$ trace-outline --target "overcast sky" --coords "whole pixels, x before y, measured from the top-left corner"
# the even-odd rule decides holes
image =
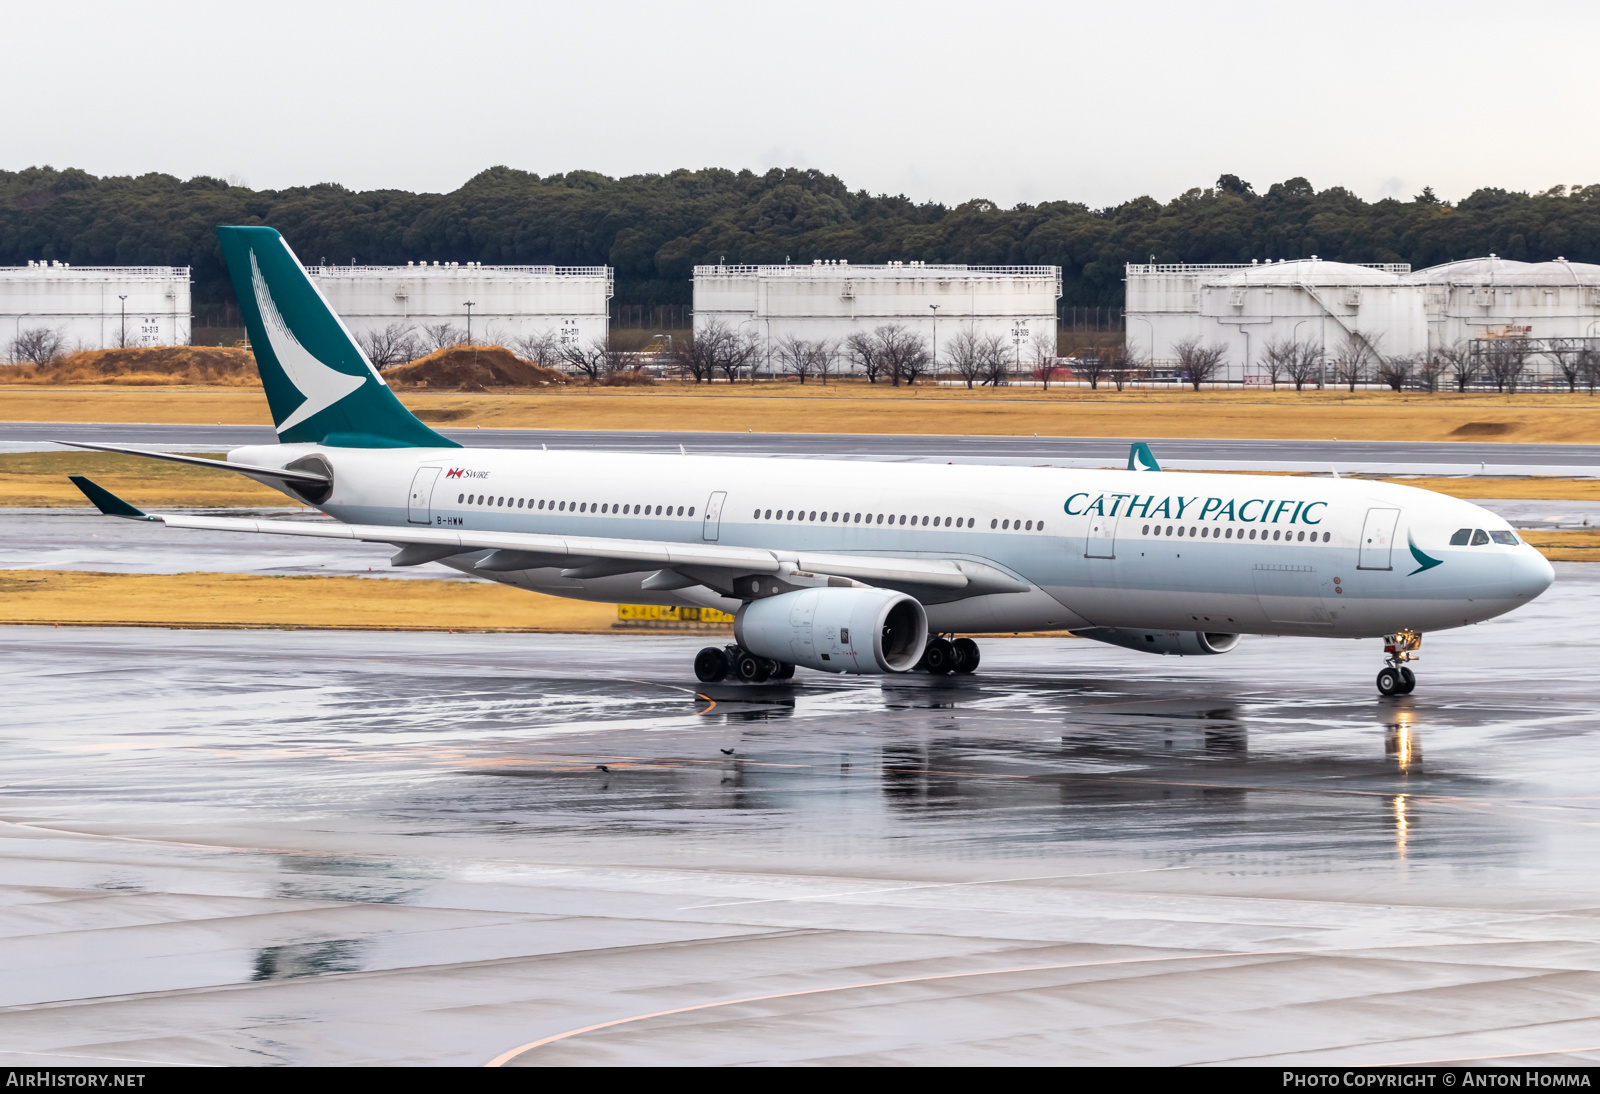
[[[1600,38],[1600,4],[1361,1],[1332,4],[1228,2],[1000,2],[577,3],[382,2],[120,3],[8,4],[6,106],[0,110],[0,167],[75,166],[100,175],[151,172],[229,177],[259,188],[335,181],[356,189],[452,190],[482,168],[500,163],[542,174],[585,168],[614,176],[689,168],[816,167],[855,187],[953,203],[980,196],[1003,204],[1065,199],[1101,206],[1148,194],[1163,200],[1231,171],[1257,187],[1301,174],[1319,188],[1340,184],[1367,198],[1410,196],[1427,184],[1451,200],[1484,185],[1526,190],[1600,181],[1593,46]]]

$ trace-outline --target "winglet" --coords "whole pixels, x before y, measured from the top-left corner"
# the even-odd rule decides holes
[[[72,475],[68,477],[100,511],[104,515],[146,520],[155,519],[96,484],[86,477],[79,475]]]
[[[1148,446],[1146,442],[1133,442],[1129,449],[1128,471],[1161,471],[1160,467]]]

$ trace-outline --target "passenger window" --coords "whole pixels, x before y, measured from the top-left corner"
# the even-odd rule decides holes
[[[695,511],[694,507],[689,507],[687,515],[691,517],[693,516]]]
[[[1322,539],[1324,543],[1331,541],[1331,533],[1327,532],[1323,532]]]
[[[1471,545],[1475,546],[1484,545],[1490,542],[1488,535],[1483,529],[1475,529],[1473,535]]]
[[[772,510],[765,510],[765,519],[770,519],[772,514]]]
[[[1003,530],[1009,530],[1010,524],[1009,519],[1003,521],[1001,526]]]
[[[463,503],[464,499],[464,494],[458,494],[458,504]]]
[[[1030,520],[1026,522],[1026,530],[1032,531],[1033,526],[1033,522]]]
[[[1519,541],[1514,532],[1503,530],[1490,531],[1490,536],[1493,542],[1502,545],[1517,545]]]
[[[755,511],[753,519],[757,520],[761,519],[761,511],[759,509]]]
[[[1143,526],[1142,534],[1148,535],[1150,532],[1150,527],[1148,524]]]
[[[1468,545],[1471,539],[1472,529],[1468,528],[1462,528],[1453,533],[1449,541],[1451,546],[1461,546]]]
[[[991,519],[991,530],[997,527],[999,523],[997,519]]]
[[[675,515],[681,516],[685,515],[685,510],[683,506],[679,506],[677,509],[677,514]]]
[[[1035,530],[1042,532],[1044,529],[1044,522],[1039,521],[1036,526]]]
[[[1254,541],[1257,537],[1257,529],[1251,529],[1249,533],[1249,538]]]

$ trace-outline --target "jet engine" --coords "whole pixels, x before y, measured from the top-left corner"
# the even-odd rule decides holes
[[[1210,632],[1120,628],[1093,628],[1073,632],[1081,637],[1153,654],[1198,655],[1213,655],[1227,653],[1236,648],[1240,635]]]
[[[928,637],[927,615],[919,601],[905,594],[876,588],[809,588],[747,602],[735,615],[735,636],[739,646],[756,655],[824,671],[860,674],[879,674],[910,671],[920,660]]]

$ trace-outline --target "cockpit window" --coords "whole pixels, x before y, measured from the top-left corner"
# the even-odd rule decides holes
[[[1482,529],[1474,530],[1471,545],[1475,546],[1488,544],[1490,541],[1488,534]]]
[[[1453,533],[1449,542],[1453,546],[1463,546],[1468,545],[1472,534],[1472,529],[1468,528],[1463,528]]]
[[[1514,532],[1507,530],[1490,531],[1490,536],[1493,542],[1502,545],[1517,545],[1520,541]]]

